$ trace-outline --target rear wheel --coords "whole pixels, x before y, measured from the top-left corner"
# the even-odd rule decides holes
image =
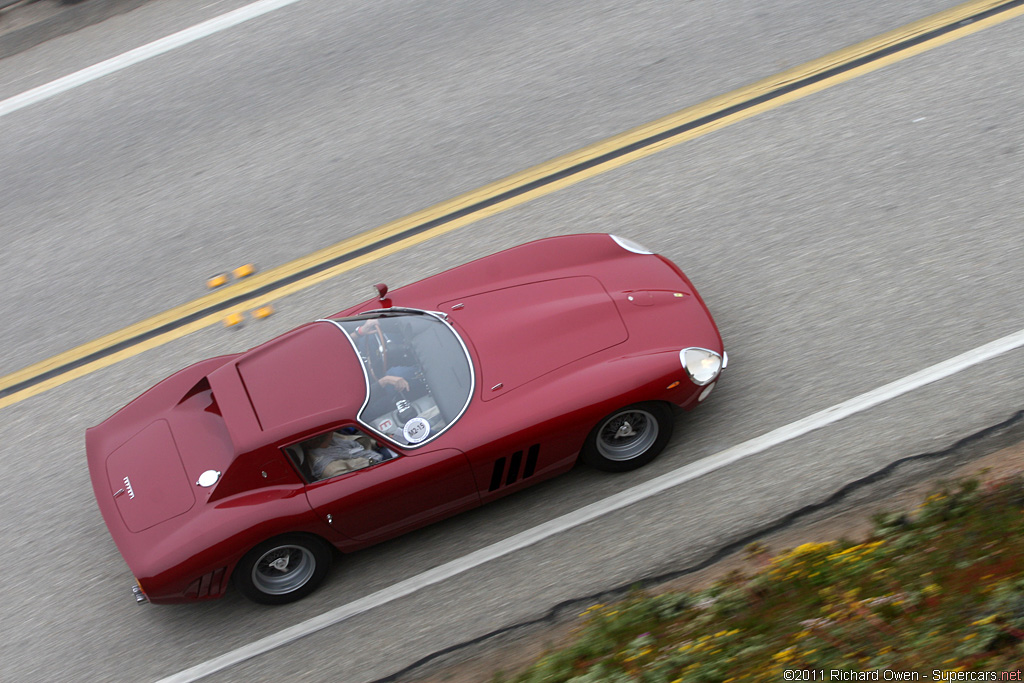
[[[606,471],[619,472],[635,469],[652,461],[664,448],[671,437],[674,425],[672,412],[667,404],[656,402],[644,402],[625,407],[612,413],[600,421],[588,437],[581,454],[581,458],[585,464]]]
[[[257,603],[275,605],[288,603],[303,598],[317,588],[326,576],[330,566],[331,550],[325,542],[315,537],[297,534],[288,534],[261,543],[244,556],[235,569],[234,580],[241,593]]]

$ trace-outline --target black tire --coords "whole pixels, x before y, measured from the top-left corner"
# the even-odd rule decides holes
[[[327,543],[316,537],[302,534],[286,534],[263,542],[248,552],[237,565],[233,574],[233,580],[239,591],[249,599],[260,604],[279,605],[299,600],[312,592],[322,583],[330,568],[332,553]]]
[[[643,402],[624,407],[602,418],[588,436],[579,458],[586,464],[600,470],[612,472],[623,472],[638,468],[652,461],[666,446],[672,435],[674,424],[673,414],[669,405],[661,402]]]

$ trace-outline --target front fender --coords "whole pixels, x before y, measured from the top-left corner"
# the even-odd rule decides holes
[[[558,397],[550,407],[552,411],[588,410],[600,417],[622,406],[645,401],[665,401],[684,407],[696,397],[700,389],[691,382],[679,359],[679,348],[671,348],[610,358],[601,362],[588,364],[578,363],[578,367],[546,382],[536,390]]]

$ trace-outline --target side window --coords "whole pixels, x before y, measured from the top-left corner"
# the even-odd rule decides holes
[[[361,469],[396,458],[400,455],[354,427],[345,427],[323,433],[299,443],[288,446],[284,449],[309,482],[318,481]]]

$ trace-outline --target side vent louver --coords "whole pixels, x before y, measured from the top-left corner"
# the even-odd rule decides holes
[[[520,470],[523,464],[523,450],[512,453],[510,460],[503,456],[495,460],[488,490],[492,493],[502,486],[503,480],[505,486],[513,484],[520,479]],[[527,451],[525,466],[522,470],[522,479],[526,479],[535,473],[540,444],[532,444]],[[507,459],[510,463],[506,476],[505,467]]]
[[[491,479],[489,487],[489,491],[495,491],[500,486],[505,465],[506,459],[503,456],[495,461]]]
[[[530,446],[527,457],[526,466],[523,475],[524,479],[530,477],[534,472],[536,466],[539,449],[539,444],[535,444]]]
[[[506,485],[511,485],[517,481],[523,453],[522,451],[516,451],[512,456],[507,478],[506,479]]]
[[[187,589],[185,594],[189,597],[201,598],[219,595],[222,591],[225,577],[226,568],[221,568],[204,575],[192,582]]]

